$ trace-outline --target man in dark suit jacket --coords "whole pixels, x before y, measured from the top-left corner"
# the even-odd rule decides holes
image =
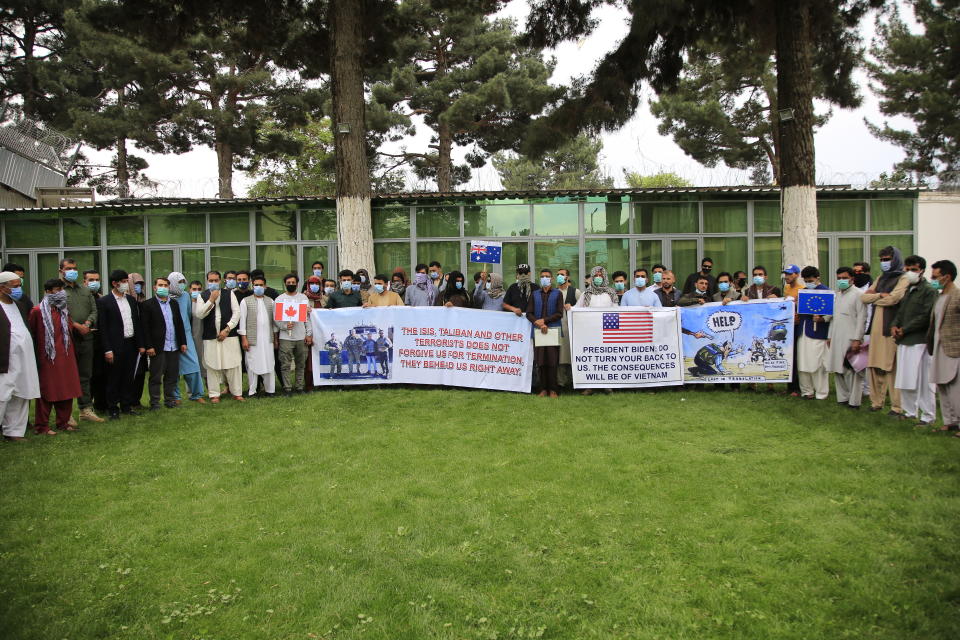
[[[141,304],[141,316],[146,354],[150,357],[149,368],[150,374],[149,389],[151,410],[159,410],[161,383],[163,388],[164,404],[167,408],[175,408],[178,403],[174,393],[179,379],[179,357],[181,352],[186,352],[187,348],[185,330],[177,301],[169,298],[169,282],[167,278],[157,276],[154,283],[154,296]]]
[[[128,415],[138,415],[131,407],[141,399],[132,397],[133,381],[139,357],[145,352],[140,310],[137,300],[129,294],[128,272],[118,269],[109,273],[111,291],[97,300],[99,329],[103,347],[106,366],[108,412],[111,420],[119,419],[121,412]]]

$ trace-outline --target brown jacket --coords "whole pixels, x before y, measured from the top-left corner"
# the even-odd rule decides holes
[[[939,329],[940,333],[940,343],[945,354],[952,358],[960,358],[960,289],[954,284],[950,289],[940,294],[947,297],[943,315],[939,327],[936,326],[936,312],[931,313],[929,326],[927,334],[927,349],[929,354],[933,355],[934,341],[935,332]]]

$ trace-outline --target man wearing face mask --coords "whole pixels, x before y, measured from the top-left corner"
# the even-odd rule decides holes
[[[324,263],[318,260],[311,263],[311,274],[319,279],[323,279],[324,267]]]
[[[106,391],[106,376],[103,346],[99,328],[95,326],[92,332],[93,352],[93,359],[91,373],[90,388],[92,409],[96,412],[107,412]],[[95,305],[101,296],[102,286],[100,273],[95,270],[88,270],[83,272],[84,286],[88,288],[93,296]]]
[[[92,405],[91,380],[93,369],[95,327],[97,319],[96,300],[92,292],[82,280],[76,261],[70,258],[65,258],[60,261],[60,279],[66,284],[64,289],[67,299],[67,311],[72,321],[72,332],[82,393],[79,400],[80,419],[97,423],[105,421],[94,412]],[[71,416],[69,424],[75,428],[76,424]]]
[[[540,287],[532,295],[528,305],[526,316],[533,326],[532,331],[547,334],[551,328],[559,330],[564,312],[563,294],[552,288],[552,272],[548,269],[542,269],[540,273]],[[559,389],[558,378],[558,370],[560,346],[540,346],[534,348],[534,363],[539,369],[539,379],[542,386],[538,396],[557,398]]]
[[[201,378],[207,380],[206,370],[204,365],[203,344],[202,332],[203,328],[203,324],[195,317],[195,310],[197,305],[204,290],[204,283],[198,280],[194,280],[189,283],[189,297],[192,331],[196,348]]]
[[[272,300],[276,300],[280,293],[280,292],[266,284],[265,285],[265,295]],[[261,269],[255,269],[250,271],[250,277],[251,281],[255,278],[262,277],[267,284],[268,281],[263,270]]]
[[[659,289],[662,282],[664,272],[667,272],[667,267],[662,264],[658,263],[653,265],[652,270],[651,268],[652,273],[650,289],[654,292]]]
[[[144,344],[149,361],[150,380],[149,384],[150,410],[155,411],[160,409],[162,391],[164,407],[176,408],[178,399],[175,393],[180,373],[180,355],[187,352],[187,336],[177,301],[170,297],[170,281],[164,277],[157,277],[154,281],[154,295],[141,305],[141,314],[144,336]]]
[[[700,271],[689,275],[685,282],[682,292],[684,294],[692,292],[695,287],[697,280],[702,277],[706,278],[708,283],[707,294],[711,297],[716,290],[716,279],[710,274],[713,267],[713,263],[712,259],[708,257],[704,257],[701,261],[701,266]]]
[[[0,424],[5,440],[23,441],[29,419],[30,399],[40,398],[40,385],[37,372],[36,351],[28,325],[28,317],[31,309],[13,294],[21,292],[22,279],[13,271],[2,271],[0,275],[0,348]]]
[[[194,321],[193,308],[194,302],[191,296],[191,292],[187,290],[187,282],[185,276],[179,272],[172,272],[166,277],[169,284],[169,296],[176,301],[177,308],[184,331],[187,350],[178,355],[179,365],[179,375],[183,377],[189,395],[189,399],[200,404],[205,404],[203,378],[194,324],[198,326],[202,324]],[[175,404],[180,404],[181,395],[178,384],[174,388]]]
[[[431,284],[428,274],[428,268],[426,264],[421,263],[416,265],[414,272],[414,280],[412,285],[406,288],[404,296],[404,301],[407,306],[433,306],[437,296],[437,288]]]
[[[447,287],[447,280],[444,276],[441,264],[437,261],[430,261],[428,268],[428,277],[434,288],[437,295]]]
[[[515,313],[518,317],[524,315],[528,306],[531,294],[538,289],[537,285],[531,282],[530,269],[529,265],[525,264],[519,264],[516,271],[517,277],[517,281],[509,286],[503,300],[503,310]]]
[[[116,268],[109,275],[111,291],[98,299],[98,320],[100,336],[103,343],[107,382],[107,402],[110,420],[118,420],[121,413],[130,416],[138,415],[132,408],[132,404],[139,403],[139,397],[133,396],[134,378],[139,358],[145,353],[139,305],[135,297],[130,295],[129,273]]]
[[[634,272],[634,286],[631,290],[624,294],[621,300],[621,306],[637,306],[660,307],[662,306],[660,299],[657,294],[649,289],[645,270],[637,268]]]
[[[862,399],[864,370],[857,371],[847,362],[848,355],[858,353],[862,345],[866,310],[860,299],[861,292],[853,286],[853,269],[849,267],[841,267],[836,272],[837,290],[834,301],[834,314],[829,326],[827,345],[829,349],[827,370],[835,374],[834,378],[838,404],[854,409],[859,409]]]
[[[797,331],[800,335],[797,342],[795,351],[797,364],[799,389],[801,396],[806,399],[825,400],[829,394],[828,355],[828,343],[829,325],[833,316],[798,314]],[[828,288],[820,282],[820,272],[815,266],[805,266],[800,274],[806,290],[827,290]]]
[[[897,347],[891,333],[892,325],[897,309],[907,290],[909,283],[903,275],[903,263],[899,249],[887,245],[879,253],[882,274],[876,281],[860,298],[863,303],[872,306],[873,312],[869,322],[870,347],[868,353],[868,378],[870,385],[871,411],[881,411],[889,391],[891,408],[888,414],[897,418],[902,412],[900,393],[895,387],[896,369],[896,353]]]
[[[272,397],[275,393],[275,364],[274,343],[277,330],[273,320],[273,301],[265,295],[265,279],[258,275],[253,281],[252,295],[245,298],[240,308],[240,320],[238,326],[242,349],[244,350],[249,385],[248,396],[254,396],[257,392],[259,382],[262,377],[265,395]]]
[[[622,301],[622,299],[627,287],[626,283],[627,275],[623,270],[618,270],[613,272],[611,276],[613,287],[617,294],[618,302]]]
[[[305,370],[307,354],[313,342],[311,321],[308,314],[305,322],[292,321],[286,319],[275,321],[276,338],[279,342],[279,354],[281,377],[284,393],[288,397],[295,393],[302,393],[305,388]],[[291,305],[296,309],[302,304],[309,306],[309,301],[304,294],[298,292],[299,280],[296,274],[290,273],[283,278],[286,291],[277,298],[276,304]],[[291,374],[291,364],[292,362],[295,375]]]
[[[461,272],[454,270],[449,273],[447,286],[442,291],[437,298],[436,305],[450,307],[454,306],[459,307],[468,308],[472,306],[472,300],[466,288],[466,280],[464,276]]]
[[[250,272],[245,270],[241,270],[236,273],[237,288],[236,288],[235,292],[238,302],[242,302],[248,296],[252,295],[251,280]]]
[[[237,271],[229,270],[224,272],[223,280],[223,284],[224,288],[228,290],[233,291],[235,296],[238,294],[237,288],[238,284],[237,279]]]
[[[931,369],[931,381],[936,384],[939,392],[943,425],[938,431],[944,432],[960,430],[960,290],[956,286],[957,267],[951,260],[941,260],[931,265],[933,287],[941,292],[937,299],[928,329],[927,340],[928,353],[932,354]]]
[[[935,387],[930,379],[930,367],[931,359],[926,347],[926,339],[931,315],[938,296],[937,291],[922,276],[927,264],[922,256],[910,255],[904,261],[904,277],[908,283],[908,288],[898,308],[891,326],[891,334],[897,344],[897,370],[895,378],[895,386],[900,392],[903,411],[900,418],[918,421],[917,426],[928,426],[936,419],[936,404]]]
[[[20,279],[21,284],[17,289],[15,300],[22,301],[30,310],[35,306],[25,290],[25,270],[21,265],[14,263],[7,263],[3,266],[2,270],[6,272],[12,272]]]
[[[404,306],[403,301],[398,294],[391,290],[386,289],[388,280],[386,274],[378,274],[374,279],[373,291],[369,295],[367,302],[362,305],[366,307],[399,306]]]
[[[245,401],[242,392],[241,348],[236,328],[239,322],[240,307],[232,290],[220,290],[221,274],[217,270],[212,270],[207,273],[207,290],[202,292],[194,307],[195,318],[201,322],[203,343],[204,363],[207,374],[208,393],[211,403],[220,403],[221,383],[225,379],[230,393],[234,399],[241,402]]]
[[[677,303],[679,307],[702,305],[709,301],[709,279],[705,276],[701,276],[694,282],[694,287],[691,293],[682,295]]]
[[[728,272],[722,272],[717,277],[717,291],[712,297],[712,301],[716,302],[720,302],[725,305],[739,300],[739,295],[733,286],[732,277]]]
[[[798,292],[804,287],[803,282],[800,276],[801,270],[796,264],[786,265],[782,273],[784,284],[783,296],[793,299],[796,308]],[[793,361],[793,368],[791,381],[786,385],[787,393],[795,397],[801,395],[800,378],[798,367],[799,358],[795,357]],[[798,342],[802,333],[800,329],[800,320],[799,315],[795,313],[794,318],[794,354],[798,354]]]
[[[782,297],[779,289],[767,283],[767,272],[764,266],[758,265],[753,268],[752,273],[752,284],[742,292],[741,301],[747,301],[753,299],[769,299]]]
[[[662,275],[660,285],[655,292],[661,302],[661,306],[666,307],[672,307],[677,306],[681,295],[675,286],[675,274],[669,270],[665,270]]]
[[[339,272],[339,290],[334,292],[329,295],[326,304],[326,309],[333,309],[353,307],[358,307],[362,306],[362,301],[359,292],[359,288],[354,291],[353,284],[354,273],[348,269],[344,269]]]
[[[75,427],[69,424],[72,412],[73,399],[80,396],[81,392],[72,332],[72,323],[67,310],[67,296],[63,288],[64,283],[58,279],[50,279],[44,283],[44,297],[39,305],[31,310],[28,323],[34,338],[40,388],[40,397],[36,403],[34,430],[39,435],[56,435],[57,431],[50,429],[49,422],[51,411],[56,409],[56,428],[63,430],[74,431]]]

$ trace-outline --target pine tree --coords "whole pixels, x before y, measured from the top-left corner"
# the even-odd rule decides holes
[[[499,175],[503,188],[509,190],[578,189],[600,189],[611,188],[615,185],[612,178],[605,175],[600,165],[600,154],[602,150],[602,141],[583,135],[579,135],[557,149],[546,153],[541,157],[529,157],[506,152],[495,153],[492,162]]]

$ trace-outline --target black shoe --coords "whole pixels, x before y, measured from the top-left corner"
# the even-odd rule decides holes
[[[288,389],[285,389],[283,392],[284,397],[289,398],[291,398],[293,395],[292,391]]]
[[[141,415],[140,413],[132,409],[126,409],[128,410],[124,410],[120,413],[123,413],[125,415],[136,417]]]
[[[110,411],[109,414],[108,419],[112,421],[121,419],[120,418],[120,413],[117,411]]]
[[[850,409],[854,410],[858,410],[860,409],[860,405],[851,405],[847,404],[846,406]]]
[[[170,409],[174,409],[180,406],[174,403],[165,403],[164,406],[165,408]]]
[[[901,417],[902,414],[892,410],[891,410],[886,414],[889,416],[897,418]]]
[[[158,411],[160,410],[160,406],[150,406],[149,411]]]

